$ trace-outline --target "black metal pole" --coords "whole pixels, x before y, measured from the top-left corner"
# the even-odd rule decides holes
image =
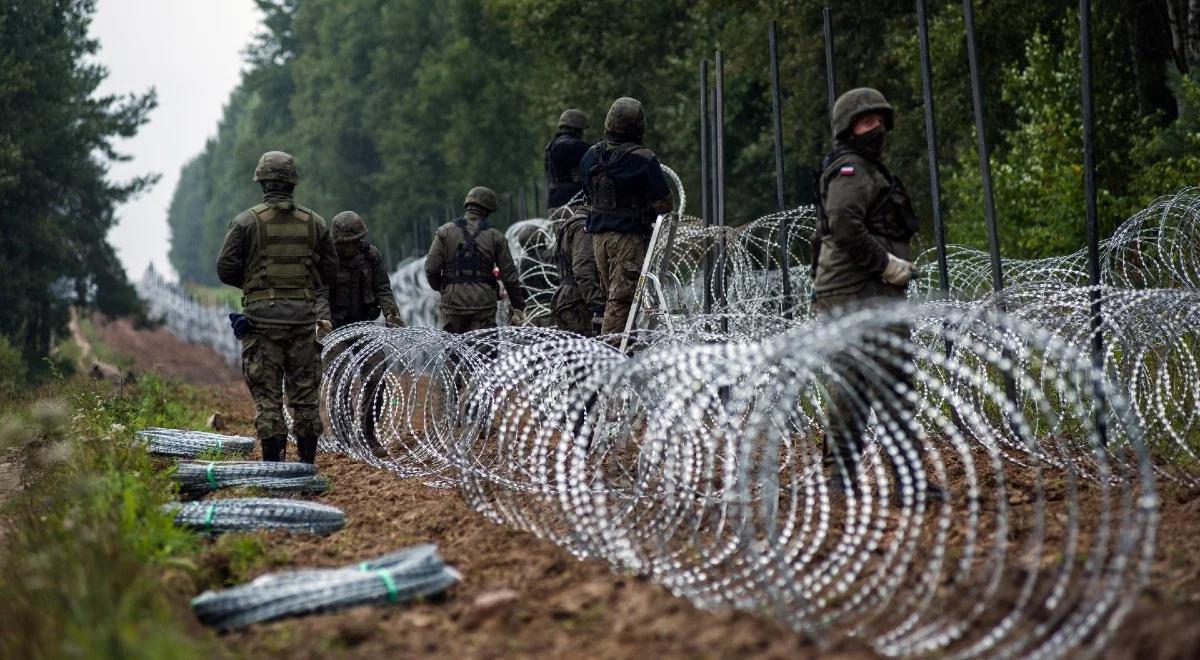
[[[718,267],[717,280],[720,284],[720,294],[719,299],[723,313],[727,304],[725,287],[726,271],[726,241],[725,237],[726,213],[724,130],[724,91],[723,58],[721,51],[717,50],[715,56],[715,98],[714,113],[715,139],[714,143],[715,151],[714,157],[715,173],[715,212],[717,224],[721,229],[721,238],[718,250]],[[721,324],[722,332],[727,332],[727,317],[723,316]]]
[[[520,193],[519,208],[521,219],[523,220],[528,218],[527,196],[527,192],[524,186],[520,186]]]
[[[784,179],[785,175],[784,163],[781,108],[782,104],[778,55],[777,28],[775,21],[770,21],[768,27],[771,81],[772,85],[772,102],[777,188],[777,202],[780,213],[786,210]],[[789,240],[790,224],[786,216],[781,219],[779,234],[779,255],[783,297],[782,308],[785,318],[792,319],[792,291],[790,279],[790,245]]]
[[[945,296],[949,291],[949,280],[944,221],[942,213],[936,120],[935,115],[931,64],[930,59],[926,8],[927,0],[916,0],[924,109],[927,143],[933,229],[937,256],[940,288]]]
[[[712,226],[711,179],[710,108],[708,81],[708,60],[701,62],[700,73],[701,140],[701,198],[703,222],[706,227]],[[711,249],[707,249],[705,255],[703,266],[703,312],[708,315],[712,310],[712,300],[711,289],[713,266]]]
[[[836,99],[836,84],[834,64],[834,51],[832,25],[831,9],[827,6],[823,10],[823,23],[826,70],[827,96],[829,111],[832,119],[832,112]]]
[[[1084,155],[1084,174],[1086,209],[1086,225],[1088,248],[1091,313],[1091,345],[1093,366],[1096,376],[1093,383],[1095,403],[1095,416],[1097,431],[1102,444],[1107,447],[1106,399],[1100,376],[1104,369],[1104,350],[1101,292],[1101,277],[1096,183],[1095,178],[1095,127],[1093,97],[1091,17],[1091,0],[1080,0],[1079,6],[1080,16],[1083,145]]]
[[[994,291],[998,293],[1004,288],[1004,282],[1001,261],[990,165],[989,149],[987,143],[982,93],[975,36],[973,5],[972,0],[963,0],[964,17],[974,110],[984,206],[984,216],[988,237],[988,244],[992,270]]]

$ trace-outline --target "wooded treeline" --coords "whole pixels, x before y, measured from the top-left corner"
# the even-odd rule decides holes
[[[206,150],[185,167],[170,211],[172,263],[184,279],[214,284],[213,261],[230,218],[259,198],[250,176],[257,156],[267,149],[284,149],[296,155],[303,178],[297,198],[327,217],[349,208],[365,215],[374,241],[394,260],[425,250],[430,220],[442,221],[472,184],[490,185],[502,196],[501,223],[509,219],[509,200],[541,178],[542,151],[561,109],[578,106],[592,117],[588,139],[598,139],[605,110],[616,96],[641,98],[649,115],[646,143],[685,179],[691,212],[699,214],[699,63],[721,47],[726,61],[726,138],[729,218],[735,223],[752,219],[775,208],[767,38],[767,21],[779,21],[788,203],[809,202],[813,166],[829,148],[821,18],[822,0],[740,2],[682,0],[619,4],[564,0],[256,0],[266,15],[265,31],[249,49],[247,70]],[[1084,245],[1077,1],[976,0],[976,15],[1003,248],[1008,256],[1038,256],[1072,251]],[[1097,0],[1093,5],[1102,223],[1107,231],[1145,201],[1200,181],[1200,87],[1193,76],[1200,56],[1200,0]],[[838,89],[878,86],[897,107],[897,128],[889,137],[887,157],[925,210],[929,193],[914,0],[833,4]],[[976,152],[961,2],[930,0],[930,21],[948,239],[954,243],[983,244]]]
[[[93,60],[99,44],[87,35],[95,3],[91,0],[6,0],[0,4],[0,282],[0,389],[23,380],[26,367],[39,367],[55,335],[64,329],[71,304],[88,306],[113,315],[137,314],[142,308],[106,235],[116,222],[115,207],[154,181],[152,175],[121,183],[108,180],[108,163],[123,159],[113,148],[113,140],[134,135],[156,103],[154,92],[124,96],[98,96],[96,91],[108,72]]]

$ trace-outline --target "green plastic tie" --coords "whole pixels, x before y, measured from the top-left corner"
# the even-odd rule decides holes
[[[206,469],[206,477],[211,487],[215,490],[219,488],[219,485],[214,476],[213,471],[215,466],[215,462],[210,462]]]
[[[223,451],[223,439],[219,437],[218,437],[216,441],[217,443],[217,449],[218,453]]]
[[[369,561],[364,561],[359,564],[359,572],[368,572],[371,570]]]
[[[383,569],[375,571],[384,583],[388,591],[388,600],[393,603],[397,603],[399,598],[396,585],[392,577],[388,571]]]
[[[213,520],[215,509],[215,503],[210,503],[207,508],[204,523],[208,530],[211,531],[213,526]]]

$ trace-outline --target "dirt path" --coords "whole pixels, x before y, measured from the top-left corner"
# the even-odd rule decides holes
[[[180,341],[165,328],[150,329],[136,329],[128,319],[109,320],[98,314],[94,314],[91,319],[99,340],[120,354],[129,358],[137,371],[153,371],[165,377],[177,379],[194,384],[212,384],[225,385],[242,383],[242,377],[215,351],[208,347],[189,344]]]

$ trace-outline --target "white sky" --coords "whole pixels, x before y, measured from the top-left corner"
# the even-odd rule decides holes
[[[135,138],[116,143],[119,152],[133,156],[132,161],[112,164],[109,178],[120,182],[151,171],[163,175],[158,184],[146,193],[117,209],[119,222],[109,236],[130,278],[137,280],[149,263],[173,277],[173,271],[168,264],[169,234],[166,215],[183,164],[201,151],[206,140],[215,134],[224,104],[240,79],[244,49],[259,30],[261,17],[252,0],[99,0],[90,34],[101,42],[98,60],[110,70],[99,94],[143,92],[154,86],[158,93],[158,106]]]

